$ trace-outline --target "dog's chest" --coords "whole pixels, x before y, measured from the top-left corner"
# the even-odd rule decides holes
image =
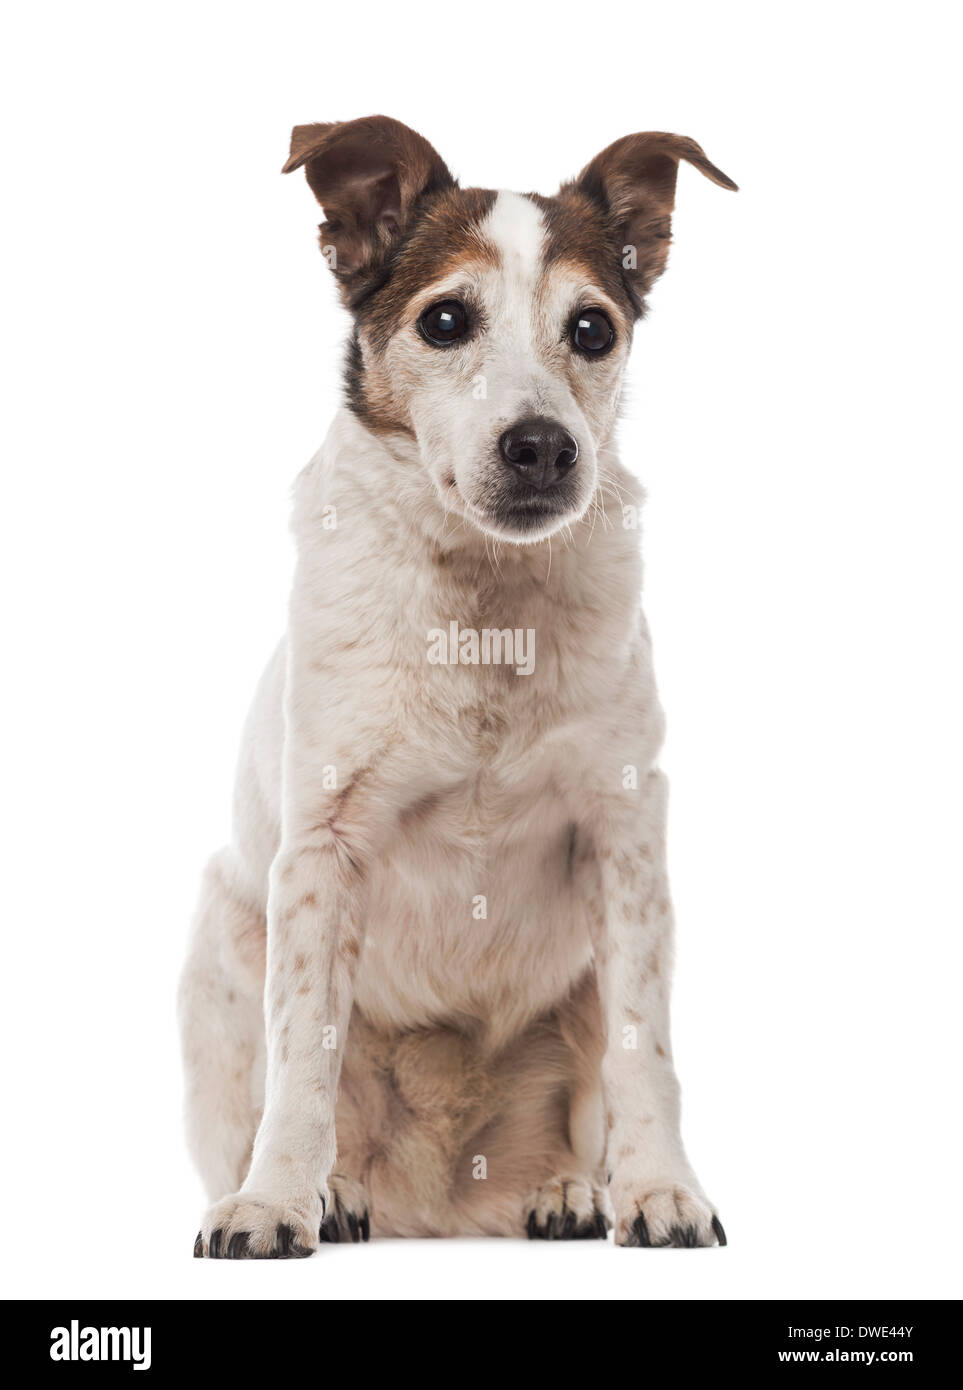
[[[473,725],[478,750],[463,781],[414,803],[401,818],[398,832],[374,873],[364,948],[356,988],[358,1004],[377,1020],[395,1027],[416,1026],[431,1019],[458,1016],[478,1019],[496,1031],[515,1028],[528,1016],[547,1009],[564,995],[592,957],[586,905],[594,866],[586,831],[579,826],[554,747],[535,747],[523,758],[507,756],[498,714],[462,711],[463,734]]]
[[[646,697],[639,681],[638,575],[633,561],[585,550],[560,556],[550,584],[509,557],[510,572],[478,577],[435,564],[431,572],[399,557],[389,586],[360,592],[351,563],[331,571],[326,606],[345,641],[323,643],[322,675],[338,687],[320,703],[331,726],[321,743],[334,747],[357,683],[329,663],[331,654],[390,674],[390,701],[378,683],[360,746],[376,747],[382,720],[405,750],[388,794],[397,806],[397,824],[371,867],[362,953],[355,984],[356,1002],[373,1022],[392,1028],[413,1028],[448,1019],[479,1020],[493,1035],[506,1037],[565,997],[592,959],[589,903],[598,899],[591,815],[618,788],[622,764],[642,761],[635,751]],[[358,644],[358,626],[370,636]]]

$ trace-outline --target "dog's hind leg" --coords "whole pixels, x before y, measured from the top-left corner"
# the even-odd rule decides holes
[[[606,1239],[613,1220],[604,1174],[605,1124],[600,1068],[604,1047],[601,1011],[594,969],[589,971],[558,1011],[559,1030],[569,1049],[571,1073],[568,1110],[568,1142],[573,1158],[568,1168],[540,1186],[525,1202],[526,1230],[530,1239]]]
[[[186,1089],[186,1116],[189,1147],[209,1197],[214,1200],[238,1189],[246,1174],[263,1103],[264,1071],[264,1040],[263,989],[266,928],[264,910],[246,901],[236,884],[231,852],[226,850],[213,857],[205,870],[189,955],[180,981],[179,1010]]]
[[[343,1173],[332,1173],[327,1181],[331,1200],[319,1234],[321,1242],[336,1243],[350,1241],[354,1243],[366,1242],[370,1239],[371,1216],[371,1203],[366,1189],[360,1183]]]

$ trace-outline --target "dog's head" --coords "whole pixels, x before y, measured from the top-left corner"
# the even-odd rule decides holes
[[[356,322],[347,364],[350,407],[373,431],[412,437],[442,503],[494,536],[517,542],[537,541],[580,517],[589,505],[598,481],[598,455],[613,426],[634,323],[643,311],[646,293],[665,267],[679,161],[685,159],[722,187],[736,188],[691,139],[663,133],[630,134],[607,148],[553,198],[461,188],[426,139],[395,120],[381,116],[346,122],[295,127],[285,173],[301,167],[325,214],[320,245]]]

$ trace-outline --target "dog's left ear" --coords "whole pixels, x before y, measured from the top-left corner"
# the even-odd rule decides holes
[[[700,146],[689,138],[661,132],[647,132],[626,136],[606,148],[585,167],[573,185],[605,210],[621,240],[621,261],[626,280],[639,302],[665,268],[671,236],[671,221],[679,162],[685,160],[718,185],[736,191],[737,185],[708,160]]]
[[[348,300],[383,263],[392,246],[403,233],[418,202],[429,193],[456,183],[444,162],[427,140],[400,122],[382,115],[345,122],[296,126],[292,133],[290,155],[281,172],[287,173],[304,166],[308,182],[327,218],[320,228],[323,251]]]

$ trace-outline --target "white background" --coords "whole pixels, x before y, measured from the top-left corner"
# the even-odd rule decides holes
[[[4,898],[3,1286],[11,1297],[717,1298],[959,1296],[960,752],[959,153],[956,53],[950,5],[818,4],[393,5],[88,4],[8,6],[2,77],[5,440],[2,452]],[[203,1200],[182,1144],[174,992],[200,866],[226,834],[236,737],[258,672],[281,629],[292,554],[287,532],[289,482],[319,443],[338,399],[343,317],[314,241],[319,213],[302,177],[279,177],[292,123],[392,114],[427,134],[465,183],[549,192],[615,137],[644,128],[691,134],[742,187],[735,196],[682,169],[670,268],[637,335],[622,451],[646,482],[647,601],[670,732],[664,761],[673,785],[670,849],[679,927],[674,1026],[689,1151],[730,1232],[726,1251],[654,1252],[516,1242],[396,1242],[325,1250],[309,1263],[224,1265],[190,1258]]]

